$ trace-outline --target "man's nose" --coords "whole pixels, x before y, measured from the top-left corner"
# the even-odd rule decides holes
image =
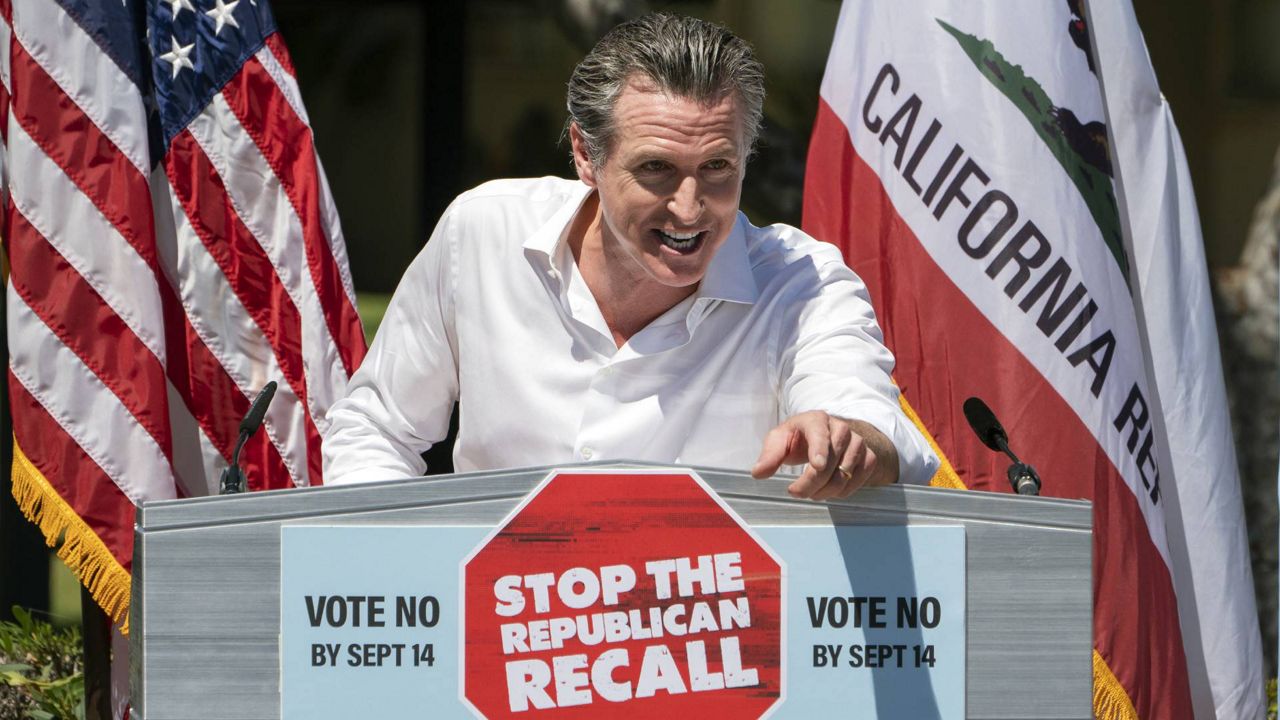
[[[697,178],[692,176],[682,177],[668,202],[668,208],[676,221],[682,225],[687,226],[695,224],[701,218],[703,202],[701,191]]]

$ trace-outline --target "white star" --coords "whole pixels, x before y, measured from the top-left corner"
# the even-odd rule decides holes
[[[238,23],[234,17],[233,13],[240,0],[233,0],[229,3],[226,3],[222,0],[215,0],[215,8],[204,13],[215,20],[215,36],[219,35],[222,28],[226,25],[239,29]]]
[[[175,37],[171,36],[171,41],[172,47],[171,51],[161,55],[160,58],[171,64],[173,72],[173,80],[177,77],[183,67],[190,69],[194,72],[194,67],[192,62],[189,58],[195,43],[181,46]]]
[[[169,2],[171,5],[174,18],[177,19],[181,10],[184,8],[193,12],[195,9],[189,0],[164,0],[165,2]]]

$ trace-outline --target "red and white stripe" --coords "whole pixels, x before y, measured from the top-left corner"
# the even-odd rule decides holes
[[[0,0],[0,127],[5,149],[0,155],[0,222],[11,269],[7,291],[10,395],[16,443],[60,496],[96,533],[125,571],[131,567],[134,509],[141,501],[216,493],[219,473],[231,456],[240,420],[255,393],[270,379],[280,385],[261,432],[247,445],[241,457],[252,489],[321,483],[320,438],[328,408],[342,393],[365,348],[336,211],[311,141],[311,132],[287,51],[274,35],[216,100],[173,140],[162,165],[152,170],[143,98],[129,79],[60,5],[46,0]],[[116,715],[127,714],[126,662],[120,654],[114,686]]]
[[[3,114],[4,235],[12,266],[8,290],[9,374],[16,441],[31,461],[101,538],[126,570],[131,564],[133,506],[144,500],[213,493],[236,441],[237,425],[261,385],[274,379],[280,386],[263,428],[241,454],[252,489],[320,484],[320,438],[328,406],[340,396],[365,347],[337,217],[313,147],[310,129],[284,45],[274,36],[205,111],[174,139],[161,166],[152,170],[143,99],[135,86],[74,19],[52,0],[0,1],[0,110]]]
[[[1099,42],[1107,97],[1067,35],[1067,6],[1011,5],[996,16],[958,3],[926,2],[893,8],[868,0],[846,0],[828,65],[806,171],[805,230],[838,244],[868,285],[897,363],[896,377],[904,393],[970,488],[1008,490],[998,461],[971,436],[960,407],[965,397],[977,395],[996,407],[1024,454],[1046,478],[1045,493],[1094,501],[1094,646],[1127,693],[1140,718],[1240,715],[1260,708],[1260,678],[1246,669],[1256,652],[1256,621],[1243,603],[1189,590],[1184,568],[1230,566],[1227,596],[1251,598],[1234,468],[1207,292],[1192,199],[1180,191],[1176,132],[1164,111],[1128,3],[1108,4]],[[990,256],[978,262],[957,243],[957,227],[968,211],[953,205],[949,213],[937,212],[904,175],[896,145],[868,127],[867,113],[887,122],[911,98],[920,104],[908,158],[933,118],[942,124],[915,179],[928,182],[955,143],[990,174],[990,185],[970,184],[970,202],[990,188],[1014,194],[1023,221],[1033,219],[1099,307],[1090,330],[1111,329],[1119,340],[1106,384],[1094,395],[1087,368],[1070,365],[1024,310],[1020,310],[1006,286],[1011,273],[988,277]],[[1053,101],[1089,120],[1106,120],[1118,141],[1117,192],[1130,188],[1144,198],[1129,219],[1137,250],[1130,259],[1133,289],[1102,242],[1100,231],[1053,153],[1018,107],[985,78],[938,19],[987,41],[1045,89]],[[1159,458],[1162,499],[1156,504],[1144,490],[1126,433],[1114,426],[1128,389],[1137,386],[1157,413],[1164,397],[1195,398],[1200,429],[1165,412],[1157,442],[1173,452]],[[1213,644],[1205,618],[1231,622],[1233,641]],[[902,84],[871,91],[884,64],[891,63]],[[1178,457],[1184,445],[1215,458],[1197,466]],[[1188,518],[1206,518],[1199,535],[1190,536]],[[1190,487],[1201,502],[1178,504]],[[1179,333],[1159,331],[1172,323]]]
[[[1094,647],[1126,692],[1139,718],[1252,717],[1262,712],[1259,644],[1235,468],[1197,220],[1177,136],[1161,98],[1129,4],[1090,5],[1102,88],[1067,35],[1067,6],[1011,5],[996,16],[958,3],[930,2],[890,8],[868,0],[846,0],[828,66],[806,170],[805,229],[842,246],[850,264],[866,280],[897,364],[897,380],[913,406],[970,488],[1008,490],[997,460],[972,438],[960,408],[965,396],[978,395],[998,409],[1022,451],[1046,479],[1044,494],[1090,498],[1094,505]],[[967,211],[936,212],[904,176],[893,140],[872,131],[868,113],[887,121],[911,96],[921,107],[909,154],[934,118],[942,123],[917,177],[929,181],[947,150],[957,143],[991,175],[989,188],[971,184],[971,202],[991,187],[1015,194],[1023,220],[1033,219],[1100,308],[1090,327],[1112,329],[1119,340],[1106,384],[1098,395],[1089,391],[1091,376],[1067,362],[1005,287],[1009,275],[987,277],[989,257],[977,262],[957,243],[957,224]],[[1021,110],[982,75],[949,34],[940,30],[940,19],[987,42],[1045,89],[1052,101],[1088,120],[1103,120],[1110,129],[1122,221],[1131,232],[1130,282],[1120,273],[1080,195]],[[1128,388],[1137,386],[1155,414],[1161,494],[1158,504],[1144,490],[1127,436],[1114,425]],[[891,62],[903,87],[873,94],[872,77]]]
[[[1176,601],[1168,568],[1144,523],[1141,506],[1087,426],[1036,367],[974,305],[966,293],[931,256],[891,202],[874,170],[850,145],[848,129],[828,104],[821,101],[807,168],[805,230],[820,238],[841,238],[848,262],[866,280],[889,345],[897,358],[896,380],[922,420],[972,490],[1008,491],[1002,467],[991,452],[973,441],[960,407],[965,396],[978,395],[997,408],[1020,407],[1025,413],[1001,416],[1022,450],[1045,478],[1053,478],[1044,494],[1091,498],[1095,505],[1094,558],[1095,587],[1108,589],[1095,594],[1095,645],[1128,690],[1182,687],[1182,693],[1146,696],[1149,706],[1136,702],[1140,717],[1182,717],[1189,711],[1185,660],[1178,633]],[[842,207],[842,216],[829,211]]]

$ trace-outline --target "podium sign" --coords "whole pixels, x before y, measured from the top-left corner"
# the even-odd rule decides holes
[[[595,463],[563,471],[586,477],[563,498],[543,468],[145,503],[138,512],[131,611],[131,716],[137,720],[362,717],[475,717],[477,707],[490,716],[654,716],[671,712],[782,717],[1089,718],[1092,706],[1090,507],[1084,502],[902,486],[866,489],[845,500],[818,502],[791,499],[782,480],[755,481],[744,473],[702,468],[679,489],[661,485],[687,472],[635,463]],[[544,513],[555,505],[572,508],[559,527]],[[682,492],[693,510],[684,512],[670,501]]]
[[[759,717],[777,702],[782,693],[782,565],[733,512],[691,472],[612,473],[553,472],[462,565],[465,614],[462,681],[465,699],[484,717],[500,717],[532,710],[575,709],[557,716],[653,717],[663,713],[710,711],[718,717]]]
[[[282,712],[283,718],[346,718],[353,714],[412,715],[430,707],[432,717],[537,717],[652,717],[674,712],[730,718],[827,716],[964,718],[965,637],[964,532],[963,527],[749,527],[693,473],[664,471],[554,472],[497,527],[286,526],[282,532],[281,632]]]

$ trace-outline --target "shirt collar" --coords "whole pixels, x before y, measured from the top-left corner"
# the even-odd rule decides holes
[[[563,241],[567,228],[592,190],[578,179],[568,184],[565,201],[547,221],[525,240],[522,247],[544,255],[550,260],[554,258],[558,247]]]
[[[697,297],[752,305],[759,296],[748,254],[746,240],[746,217],[739,211],[731,232],[712,260],[696,294]],[[523,248],[543,254],[552,265],[560,246],[565,240],[565,231],[591,192],[591,188],[578,180],[569,187],[566,202],[536,231],[523,242]]]
[[[722,300],[752,305],[758,297],[758,291],[748,254],[746,240],[746,216],[739,212],[735,224],[728,237],[713,258],[707,272],[699,286],[698,296],[709,299]]]

